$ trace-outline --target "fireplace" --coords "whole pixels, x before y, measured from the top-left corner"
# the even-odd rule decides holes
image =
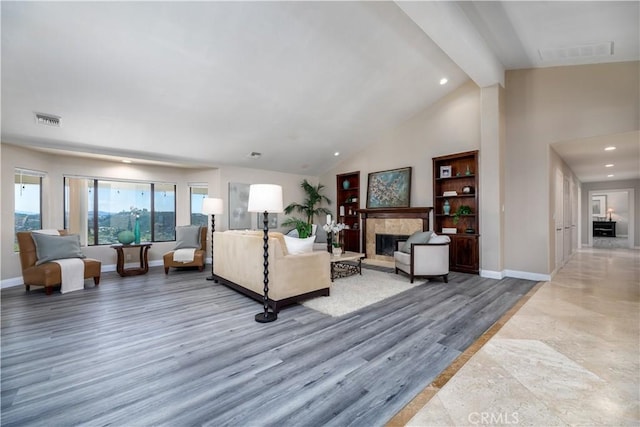
[[[378,255],[389,256],[393,256],[394,252],[397,247],[397,240],[406,240],[410,235],[388,234],[380,234],[376,233],[375,238],[375,253]]]
[[[429,230],[429,215],[432,209],[431,207],[412,207],[408,208],[388,208],[362,209],[358,210],[362,220],[362,250],[368,259],[390,262],[393,262],[393,252],[396,246],[396,241],[399,237],[405,239],[416,231],[425,231]],[[391,246],[384,250],[385,254],[380,254],[377,243],[378,235],[388,235],[395,236],[390,243]]]

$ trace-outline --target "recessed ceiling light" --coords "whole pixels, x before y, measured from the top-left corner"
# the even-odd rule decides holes
[[[336,152],[335,151],[334,156],[339,156],[340,154],[340,152]]]
[[[124,163],[132,163],[132,161],[130,160],[125,160],[127,159],[121,161]]]
[[[614,166],[614,164],[606,164],[605,167],[609,168]]]
[[[614,177],[614,174],[608,174],[607,177],[610,177],[608,178],[613,177]]]
[[[611,151],[616,149],[616,147],[614,146],[609,146],[604,149],[606,151]]]
[[[442,78],[439,83],[441,84],[439,85],[445,85],[448,81],[448,79],[446,78]]]

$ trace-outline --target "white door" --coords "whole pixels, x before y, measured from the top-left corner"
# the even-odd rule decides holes
[[[568,177],[564,177],[563,182],[563,264],[567,262],[571,254],[572,230],[572,213],[571,204],[570,183]]]
[[[556,171],[555,190],[555,210],[554,214],[555,234],[555,270],[559,269],[562,265],[563,255],[564,251],[563,246],[564,235],[563,228],[563,175],[561,170],[557,169]]]

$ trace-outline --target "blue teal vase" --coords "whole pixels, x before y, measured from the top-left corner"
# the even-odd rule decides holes
[[[136,218],[134,228],[134,240],[135,244],[140,244],[140,225],[139,218]]]

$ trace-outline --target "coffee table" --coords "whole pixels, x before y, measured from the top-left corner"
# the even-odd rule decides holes
[[[346,251],[337,256],[332,254],[330,258],[331,272],[331,281],[333,282],[335,278],[347,277],[356,274],[362,274],[361,267],[362,260],[366,254]]]

